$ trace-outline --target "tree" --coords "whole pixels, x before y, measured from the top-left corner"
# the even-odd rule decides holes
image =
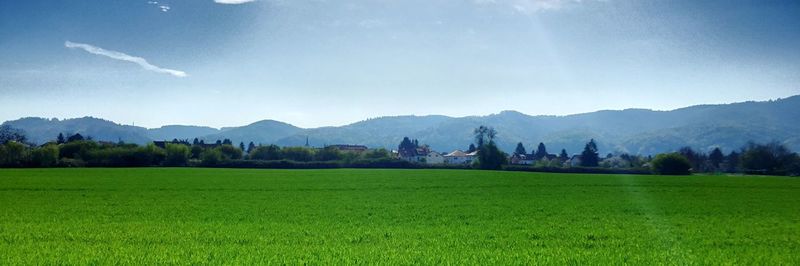
[[[59,135],[57,137],[57,144],[62,144],[66,143],[66,140],[63,134],[64,133],[59,133]]]
[[[239,146],[240,150],[245,151],[246,149],[246,148],[243,142],[240,142]]]
[[[82,134],[77,133],[73,135],[72,135],[67,138],[67,142],[69,143],[70,142],[82,141],[86,139],[81,135]]]
[[[798,155],[792,152],[785,146],[779,143],[775,142],[764,144],[751,143],[750,143],[744,148],[740,157],[741,166],[744,171],[765,174],[787,174],[794,160]]]
[[[693,170],[696,172],[704,172],[708,170],[706,166],[706,155],[702,153],[694,151],[691,147],[682,147],[679,151],[679,153],[689,160],[692,165]]]
[[[491,127],[489,127],[481,125],[480,127],[476,128],[473,132],[475,136],[475,141],[477,144],[478,149],[486,143],[493,141],[497,134],[496,130]]]
[[[407,137],[404,137],[400,144],[398,146],[398,152],[402,157],[406,157],[415,156],[416,154],[416,148],[418,147],[416,143],[416,140],[412,140]]]
[[[724,161],[725,160],[725,156],[722,152],[718,147],[715,147],[709,155],[709,161],[714,170],[719,170],[721,165]]]
[[[505,164],[507,159],[506,154],[499,150],[499,149],[494,142],[494,139],[497,133],[493,128],[484,126],[474,129],[475,139],[478,144],[478,166],[480,169],[491,170],[496,170],[501,168],[503,164]]]
[[[502,165],[507,163],[507,158],[506,154],[499,150],[494,141],[490,141],[483,145],[478,148],[478,165],[480,169],[489,170],[497,170],[501,169]]]
[[[470,144],[466,152],[467,153],[471,153],[477,151],[477,149],[475,145],[474,144]]]
[[[519,155],[523,155],[527,154],[527,153],[522,142],[519,142],[516,147],[515,152],[515,154]]]
[[[561,153],[559,154],[559,158],[561,161],[565,161],[569,159],[569,157],[565,149],[562,149]]]
[[[35,149],[31,153],[31,164],[35,166],[44,167],[49,167],[58,165],[59,155],[59,151],[58,146],[51,144]]]
[[[305,162],[312,161],[313,157],[313,153],[310,149],[303,147],[286,147],[281,150],[282,155],[284,159],[291,160],[301,162]]]
[[[257,146],[254,150],[249,153],[250,159],[255,160],[280,160],[282,157],[281,152],[281,148],[276,145],[270,145],[268,146]]]
[[[536,153],[534,154],[534,158],[537,160],[547,157],[548,153],[546,149],[546,148],[545,144],[540,142],[538,145]]]
[[[256,147],[256,145],[251,141],[248,146],[247,150],[246,151],[247,154],[250,154]]]
[[[740,162],[740,155],[739,153],[735,151],[731,151],[727,157],[726,155],[725,162],[726,165],[725,170],[728,172],[737,172]]]
[[[243,155],[243,151],[231,145],[223,145],[215,149],[219,149],[222,155],[224,160],[235,160],[242,159]]]
[[[183,166],[187,165],[191,152],[189,147],[185,145],[181,144],[174,144],[168,143],[170,144],[166,144],[166,157],[164,161],[164,165],[171,166]]]
[[[340,160],[341,158],[341,153],[338,148],[337,148],[333,146],[329,146],[322,149],[315,153],[314,158],[314,160],[319,161],[333,161]]]
[[[660,154],[656,156],[651,163],[651,168],[654,173],[664,175],[689,175],[690,173],[691,164],[687,158],[682,155],[678,153],[670,153],[668,154]]]
[[[9,141],[4,144],[0,144],[3,146],[2,151],[0,154],[0,165],[13,166],[23,166],[25,163],[29,154],[24,144],[14,141]]]
[[[223,140],[222,145],[230,145],[232,146],[233,144],[231,140],[226,138],[226,139]]]
[[[585,146],[584,150],[581,154],[581,166],[586,167],[597,167],[599,164],[599,159],[597,147],[595,142],[592,138]]]
[[[201,161],[203,165],[209,166],[213,166],[217,164],[221,161],[222,161],[222,155],[220,151],[221,150],[214,148],[216,149],[208,149],[203,152],[201,156]]]
[[[25,143],[27,139],[23,131],[12,127],[7,125],[2,125],[0,128],[0,144],[4,144],[10,142],[14,142]]]
[[[391,153],[387,150],[382,148],[378,149],[376,149],[365,152],[362,156],[366,159],[380,159],[389,158],[391,157]]]
[[[194,138],[193,143],[192,141],[192,145],[199,145],[200,143],[199,139],[198,138]]]

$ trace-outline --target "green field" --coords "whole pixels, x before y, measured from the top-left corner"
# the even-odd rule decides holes
[[[25,264],[107,264],[220,263],[243,264],[266,263],[309,264],[376,263],[382,264],[437,263],[524,264],[536,263],[621,264],[800,264],[800,179],[783,177],[590,175],[448,170],[268,170],[139,168],[135,169],[0,169],[0,265]]]

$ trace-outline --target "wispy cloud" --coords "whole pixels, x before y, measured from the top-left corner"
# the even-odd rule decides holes
[[[506,5],[523,14],[529,14],[542,11],[552,10],[556,10],[586,2],[596,1],[601,3],[608,0],[474,0],[475,3],[483,5],[496,4]]]
[[[77,43],[66,41],[64,45],[68,48],[73,49],[81,49],[92,54],[104,56],[112,59],[130,62],[137,64],[146,70],[171,75],[177,77],[188,77],[187,73],[182,71],[163,68],[153,65],[143,58],[128,55],[120,52],[107,50],[88,44]]]
[[[242,4],[256,1],[254,0],[214,0],[215,3],[222,4]]]
[[[160,3],[156,1],[148,1],[147,3],[151,5],[159,6],[157,7],[163,12],[167,12],[171,9],[169,5],[162,3]]]

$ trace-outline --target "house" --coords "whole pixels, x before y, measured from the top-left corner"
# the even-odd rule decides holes
[[[534,164],[534,160],[532,155],[524,154],[518,154],[514,153],[509,159],[510,164],[521,165],[530,165]]]
[[[425,145],[410,149],[404,149],[397,151],[397,158],[407,161],[416,163],[437,164],[444,164],[445,160],[442,154],[431,150],[429,146]]]
[[[342,144],[339,144],[335,145],[329,145],[325,147],[332,147],[336,148],[340,151],[347,152],[364,152],[368,150],[368,147],[367,147],[363,145],[354,145]]]
[[[460,150],[456,150],[443,156],[445,164],[456,164],[454,165],[463,164],[471,164],[477,156],[477,151],[472,152],[470,153],[466,153]]]
[[[570,159],[565,162],[565,166],[573,167],[577,167],[581,166],[581,160],[582,156],[580,155],[573,155]]]
[[[443,155],[437,152],[433,151],[432,151],[428,153],[425,158],[427,164],[443,164],[445,163],[445,159]]]

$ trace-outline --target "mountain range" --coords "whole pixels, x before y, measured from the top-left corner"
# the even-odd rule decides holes
[[[498,131],[497,144],[507,152],[512,151],[518,142],[522,142],[530,151],[540,142],[546,143],[549,153],[557,153],[563,148],[571,154],[579,153],[588,140],[595,139],[602,154],[621,151],[636,154],[651,154],[672,151],[686,145],[705,152],[717,146],[727,152],[739,149],[749,141],[763,142],[777,141],[796,151],[800,151],[800,95],[778,100],[712,105],[699,105],[668,111],[658,111],[643,109],[609,110],[562,116],[533,116],[514,111],[507,111],[485,116],[452,117],[439,115],[419,116],[397,116],[374,118],[339,127],[301,128],[279,121],[265,120],[242,126],[217,129],[209,127],[174,125],[151,129],[120,124],[97,118],[88,117],[68,119],[23,118],[2,123],[24,131],[31,142],[40,143],[54,140],[59,133],[70,134],[79,133],[104,141],[122,141],[143,144],[154,140],[191,139],[197,138],[210,142],[228,138],[236,143],[277,144],[283,146],[302,146],[308,141],[311,146],[319,147],[332,144],[361,144],[373,148],[395,149],[403,137],[418,139],[420,143],[428,144],[435,150],[447,152],[456,149],[466,149],[473,139],[472,130],[481,125],[492,126]]]

